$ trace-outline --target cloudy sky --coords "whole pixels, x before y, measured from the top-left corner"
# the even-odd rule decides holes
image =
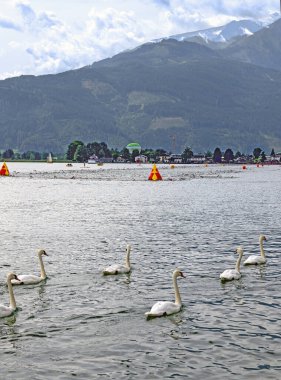
[[[222,25],[234,19],[250,18],[255,19],[265,19],[271,14],[279,11],[279,1],[275,0],[141,0],[36,0],[23,1],[0,0],[0,79],[23,74],[31,74],[38,75],[50,73],[56,73],[84,66],[113,55],[123,50],[134,47],[156,38]]]

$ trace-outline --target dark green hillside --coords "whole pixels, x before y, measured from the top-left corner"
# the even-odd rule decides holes
[[[171,136],[175,136],[176,149],[179,153],[187,145],[192,146],[194,151],[205,151],[220,145],[223,149],[229,147],[243,151],[251,151],[256,145],[268,150],[272,148],[281,149],[280,113],[281,89],[281,72],[280,72],[222,58],[220,53],[200,44],[170,40],[165,40],[160,43],[146,44],[136,49],[99,62],[81,69],[60,74],[36,77],[26,76],[0,81],[0,149],[14,148],[23,149],[63,151],[71,141],[76,139],[84,141],[105,141],[109,146],[121,148],[131,141],[138,141],[142,146],[171,149]]]

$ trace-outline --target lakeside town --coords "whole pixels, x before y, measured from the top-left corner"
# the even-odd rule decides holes
[[[65,162],[69,163],[74,162],[79,162],[92,164],[115,163],[146,163],[181,164],[211,164],[216,163],[239,164],[265,164],[276,165],[281,164],[281,152],[275,152],[274,147],[268,155],[259,147],[255,148],[251,154],[242,153],[238,151],[235,153],[229,148],[224,151],[217,147],[213,152],[209,151],[205,153],[194,153],[190,147],[186,147],[181,154],[172,153],[162,149],[155,149],[142,148],[140,144],[136,143],[130,143],[125,147],[119,151],[118,149],[110,149],[104,141],[100,143],[96,142],[85,144],[81,141],[76,140],[69,144],[66,152],[62,154],[55,154],[51,152],[43,152],[29,151],[22,153],[9,149],[0,152],[0,160],[5,161],[30,161]]]

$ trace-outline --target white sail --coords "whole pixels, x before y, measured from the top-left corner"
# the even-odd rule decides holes
[[[52,163],[53,161],[51,153],[50,152],[47,158],[47,162],[49,163]]]

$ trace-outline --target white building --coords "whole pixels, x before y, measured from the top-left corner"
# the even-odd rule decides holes
[[[148,161],[148,157],[144,155],[140,155],[135,157],[135,162],[138,163],[147,163]]]

